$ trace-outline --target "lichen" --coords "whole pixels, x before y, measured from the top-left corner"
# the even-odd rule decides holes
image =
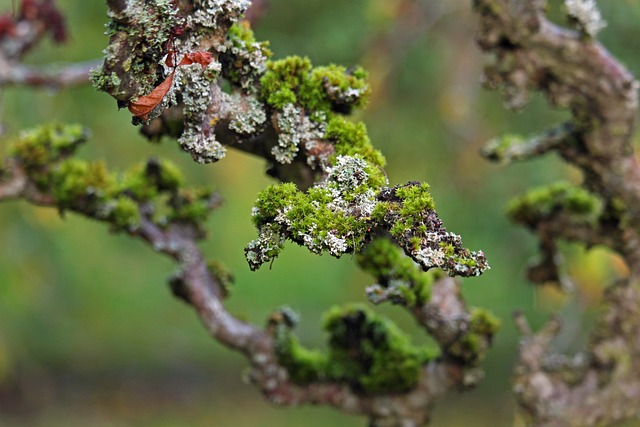
[[[218,48],[220,52],[220,61],[222,65],[222,75],[233,85],[240,88],[246,92],[254,92],[258,86],[260,77],[265,73],[267,60],[272,54],[268,48],[269,42],[257,42],[250,28],[248,21],[240,21],[231,26],[227,35],[226,43]]]
[[[116,15],[111,11],[106,33],[110,38],[109,46],[104,50],[105,61],[101,67],[93,71],[91,76],[93,84],[98,90],[105,91],[119,101],[126,103],[136,97],[148,94],[159,83],[157,71],[160,62],[167,53],[167,44],[173,29],[180,23],[176,8],[172,1],[166,0],[145,1],[141,0],[129,0],[124,10]]]
[[[608,25],[603,19],[596,3],[595,0],[565,0],[565,7],[571,23],[574,23],[580,31],[592,38],[596,36],[599,31]]]
[[[452,275],[469,276],[479,275],[489,268],[483,252],[472,252],[463,247],[460,236],[447,231],[433,209],[434,203],[426,184],[413,183],[393,188],[379,187],[372,177],[370,164],[358,157],[338,156],[334,165],[327,169],[327,178],[306,192],[301,192],[291,183],[271,186],[260,193],[253,211],[253,221],[260,234],[260,238],[251,242],[244,252],[251,268],[255,270],[278,255],[287,239],[304,246],[314,253],[326,252],[338,258],[345,253],[357,253],[364,248],[376,230],[388,230],[405,252],[425,270],[440,268]]]
[[[365,161],[357,157],[342,156],[336,159],[336,164],[327,170],[328,175],[325,180],[305,192],[299,191],[294,184],[288,183],[271,186],[260,193],[253,212],[253,222],[260,231],[260,238],[251,242],[244,251],[251,268],[255,270],[278,255],[285,239],[289,239],[306,247],[314,253],[328,252],[332,255],[338,257],[345,253],[359,251],[367,240],[370,229],[371,215],[377,203],[376,194],[369,179],[368,166]]]
[[[218,161],[226,155],[226,149],[216,140],[214,130],[211,125],[208,110],[211,100],[211,85],[219,70],[219,64],[213,61],[208,67],[204,68],[199,64],[186,65],[177,68],[174,81],[175,91],[182,94],[182,99],[184,106],[184,129],[178,141],[182,148],[189,153],[197,163],[208,163]]]
[[[309,119],[301,108],[293,104],[286,104],[281,111],[275,112],[276,122],[276,127],[278,134],[278,144],[272,148],[272,154],[279,163],[287,164],[292,162],[302,144],[312,141],[321,139],[325,131],[325,124],[322,122],[315,122]]]
[[[229,129],[243,136],[248,136],[258,134],[263,130],[266,120],[266,113],[263,104],[254,97],[244,97],[238,93],[234,93],[230,95],[225,95],[227,104],[229,105],[230,114]]]

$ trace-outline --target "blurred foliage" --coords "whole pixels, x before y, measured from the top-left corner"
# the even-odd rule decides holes
[[[462,396],[451,394],[433,415],[438,426],[470,425],[512,425],[514,420],[509,378],[518,338],[509,318],[515,309],[524,310],[536,326],[552,311],[565,308],[568,332],[561,336],[559,347],[575,347],[585,337],[579,326],[589,322],[606,281],[625,272],[619,260],[605,252],[590,253],[568,246],[569,267],[578,281],[578,294],[567,298],[552,290],[533,290],[522,275],[537,246],[532,236],[508,223],[503,211],[507,200],[530,187],[564,179],[576,182],[580,177],[552,157],[504,168],[486,163],[477,154],[483,142],[504,132],[533,133],[568,117],[566,112],[550,110],[539,96],[521,114],[503,111],[499,94],[486,92],[478,85],[483,60],[473,41],[475,24],[469,1],[421,0],[272,0],[267,14],[255,28],[258,39],[270,40],[275,59],[289,54],[308,55],[315,64],[363,65],[370,72],[374,98],[360,118],[368,124],[371,140],[388,158],[387,173],[392,185],[410,180],[429,181],[441,217],[450,230],[462,235],[467,248],[484,250],[493,268],[483,276],[465,281],[464,293],[472,305],[487,308],[502,318],[504,325],[486,362],[487,378],[479,388]],[[363,421],[326,408],[274,409],[253,388],[240,381],[244,361],[209,338],[190,309],[172,298],[165,282],[173,267],[170,262],[127,237],[110,235],[103,226],[72,215],[60,218],[56,212],[15,202],[0,207],[0,426],[127,426],[283,426],[362,425]],[[255,237],[249,216],[257,193],[271,182],[263,173],[263,161],[235,152],[216,165],[196,165],[170,141],[152,146],[136,133],[127,111],[117,111],[114,100],[87,87],[58,92],[20,88],[3,89],[1,119],[8,139],[25,127],[52,120],[84,123],[94,135],[82,154],[88,159],[104,159],[110,166],[124,168],[148,156],[169,156],[182,166],[191,183],[212,185],[224,195],[226,203],[210,220],[210,239],[204,246],[207,253],[227,263],[237,279],[229,303],[235,313],[262,324],[271,310],[285,303],[300,311],[303,319],[297,330],[305,345],[321,346],[320,314],[332,305],[346,301],[365,301],[364,288],[372,279],[357,269],[352,258],[316,257],[291,244],[270,268],[251,273],[243,257],[243,246]],[[64,47],[45,42],[28,60],[33,64],[98,58],[107,41],[103,33],[106,7],[101,1],[57,0],[68,17],[71,39]],[[638,76],[640,67],[636,41],[640,38],[640,3],[630,0],[600,3],[609,26],[601,34],[602,41]],[[410,332],[418,342],[427,342],[408,316],[395,307],[376,307]],[[11,10],[12,0],[0,0],[0,11]]]

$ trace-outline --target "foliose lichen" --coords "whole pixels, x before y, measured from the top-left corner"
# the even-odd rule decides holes
[[[310,189],[305,193],[298,190],[294,184],[288,183],[271,186],[261,192],[252,213],[254,223],[260,231],[260,237],[249,244],[245,250],[246,256],[250,266],[254,270],[277,256],[287,238],[305,246],[314,253],[328,252],[332,255],[338,257],[347,252],[358,252],[367,240],[367,234],[370,230],[371,215],[377,203],[376,193],[371,186],[369,165],[363,160],[357,157],[339,156],[335,165],[329,169],[326,180]]]
[[[227,38],[225,43],[217,48],[220,53],[219,59],[222,65],[222,76],[228,80],[231,84],[241,89],[245,92],[254,92],[259,86],[259,80],[266,70],[266,66],[267,60],[272,54],[268,48],[269,42],[257,42],[251,29],[248,21],[240,21],[231,26],[227,34]]]

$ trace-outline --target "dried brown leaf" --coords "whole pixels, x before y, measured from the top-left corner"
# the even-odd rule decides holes
[[[148,95],[140,97],[135,101],[129,103],[128,109],[133,115],[143,120],[147,120],[149,114],[154,108],[158,106],[171,87],[174,76],[173,71],[169,76]]]

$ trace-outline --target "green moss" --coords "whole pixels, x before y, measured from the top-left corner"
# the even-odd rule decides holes
[[[422,222],[429,212],[435,210],[435,203],[429,189],[429,185],[425,183],[417,184],[412,184],[407,185],[396,188],[395,195],[400,202],[391,207],[399,216],[390,229],[390,234],[399,239],[408,234],[413,236],[417,232],[423,234],[426,232],[426,226]],[[409,243],[411,244],[411,237],[409,237]]]
[[[85,142],[89,134],[87,130],[80,125],[76,124],[67,125],[55,124],[47,124],[28,130],[22,131],[18,140],[13,143],[9,150],[10,154],[19,158],[28,169],[31,170],[42,168],[65,155],[71,154],[81,143]]]
[[[120,183],[121,191],[125,191],[138,201],[147,201],[152,199],[158,195],[158,187],[149,176],[147,172],[147,162],[141,162],[128,170],[124,175]]]
[[[109,220],[117,229],[127,229],[127,230],[135,228],[140,225],[140,216],[138,204],[130,198],[125,196],[122,196],[115,199],[113,208],[109,215]]]
[[[349,121],[344,117],[337,115],[333,115],[327,122],[327,129],[325,134],[325,138],[334,143],[336,155],[351,156],[359,156],[372,166],[369,172],[372,176],[374,181],[374,185],[384,186],[387,181],[386,176],[382,169],[386,163],[384,156],[377,150],[373,147],[368,136],[365,124],[361,122],[355,123]]]
[[[499,319],[494,315],[487,311],[479,308],[473,308],[471,311],[470,324],[469,328],[472,333],[488,336],[492,336],[500,329],[501,323]]]
[[[256,201],[255,207],[257,212],[252,219],[255,226],[260,226],[274,219],[279,211],[301,198],[301,194],[294,183],[283,183],[269,186],[260,192]]]
[[[182,172],[173,162],[164,159],[160,161],[160,167],[159,176],[156,184],[159,190],[172,192],[177,190],[177,189],[185,184]]]
[[[389,210],[390,206],[391,205],[387,202],[379,202],[375,207],[373,211],[371,216],[373,221],[377,223],[381,223],[383,222],[385,217]]]
[[[375,277],[380,285],[386,288],[394,286],[394,291],[401,293],[400,298],[394,302],[400,303],[412,307],[422,305],[429,300],[432,283],[440,277],[441,273],[434,270],[427,272],[422,271],[411,259],[404,255],[402,249],[388,239],[384,238],[378,238],[370,243],[365,250],[358,254],[356,259],[360,268]]]
[[[89,204],[97,203],[102,201],[114,192],[115,177],[108,172],[103,162],[87,162],[75,159],[69,159],[61,163],[56,169],[52,171],[50,176],[52,185],[52,192],[58,204],[61,209],[70,208],[76,208],[78,201],[84,200]]]
[[[344,66],[330,65],[313,68],[303,81],[298,90],[298,102],[306,108],[313,111],[333,111],[344,114],[349,114],[355,108],[362,108],[366,103],[370,93],[370,89],[367,83],[367,74],[362,68],[358,67],[354,70],[347,70]]]
[[[471,366],[475,366],[486,357],[486,353],[495,334],[500,329],[500,320],[490,313],[482,309],[476,308],[471,308],[470,313],[469,324],[467,333],[459,337],[459,339],[452,343],[447,350],[449,354],[464,361]]]
[[[281,365],[287,368],[290,377],[295,383],[303,385],[319,381],[341,382],[349,385],[354,391],[364,394],[398,393],[410,390],[416,385],[419,379],[421,367],[438,355],[438,350],[413,346],[407,336],[403,333],[390,321],[373,313],[362,305],[352,305],[342,308],[334,307],[325,316],[323,327],[329,336],[329,354],[304,348],[290,330],[292,326],[281,320],[275,325],[274,343],[276,354]]]
[[[268,62],[267,65],[267,70],[261,79],[261,93],[266,103],[277,109],[283,109],[286,104],[295,104],[297,100],[297,90],[302,84],[303,80],[312,68],[311,63],[309,59],[296,56],[292,56],[281,60]]]
[[[326,314],[324,328],[329,334],[329,361],[327,375],[331,378],[347,382],[354,390],[369,394],[403,392],[412,389],[417,383],[422,365],[436,356],[437,352],[430,349],[414,347],[407,336],[388,320],[369,311],[366,307],[359,305],[353,305],[342,308],[333,308]]]
[[[403,202],[401,213],[403,217],[422,217],[426,210],[435,210],[435,203],[429,190],[430,186],[426,183],[422,183],[419,185],[413,185],[401,187],[396,190],[396,196],[400,198]]]
[[[297,56],[292,56],[284,59],[267,63],[267,70],[261,78],[261,94],[266,103],[277,109],[282,109],[288,104],[297,104],[310,112],[316,112],[348,114],[355,108],[360,108],[366,104],[370,90],[366,80],[366,73],[360,67],[352,71],[337,65],[332,65],[313,68],[310,59]]]
[[[287,326],[279,326],[274,337],[276,355],[280,364],[286,368],[290,378],[294,383],[302,385],[324,379],[327,368],[328,361],[327,356],[319,351],[310,350],[302,346],[297,338]]]
[[[167,218],[171,221],[188,222],[197,225],[202,224],[207,218],[211,210],[211,203],[212,191],[208,189],[181,189],[178,193],[173,196],[170,201],[171,211]]]
[[[595,223],[602,213],[603,205],[600,199],[583,188],[567,182],[559,182],[548,186],[532,189],[525,194],[511,201],[507,208],[507,214],[515,221],[526,224],[534,224],[544,218],[562,211],[571,216],[571,219],[579,223]]]
[[[212,190],[183,189],[184,180],[179,169],[170,162],[163,160],[152,160],[136,165],[119,177],[108,171],[103,162],[90,162],[68,157],[87,136],[87,132],[80,126],[45,125],[22,133],[20,138],[9,149],[13,156],[23,164],[31,180],[35,182],[41,191],[52,195],[60,211],[72,210],[93,218],[109,222],[115,230],[133,230],[140,224],[139,203],[146,203],[145,211],[154,212],[155,219],[159,218],[158,212],[163,209],[168,212],[165,220],[192,223],[202,232],[202,224],[212,209]],[[160,197],[164,192],[169,195]]]

